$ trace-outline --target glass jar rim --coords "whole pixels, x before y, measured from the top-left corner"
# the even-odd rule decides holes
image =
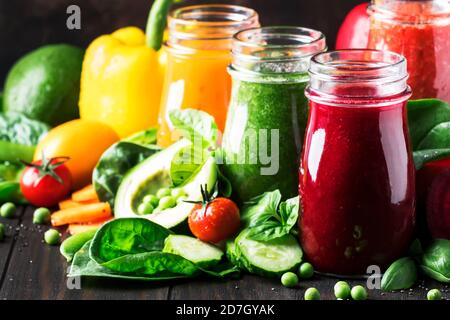
[[[405,79],[408,77],[406,62],[406,58],[402,55],[391,51],[371,49],[344,49],[318,53],[312,57],[309,71],[310,75],[326,80],[342,82],[377,81],[379,80],[390,81]],[[334,60],[339,54],[343,54],[347,56],[345,59],[338,60]],[[371,59],[362,60],[370,57]]]
[[[370,16],[374,16],[378,19],[405,24],[430,24],[450,22],[450,0],[372,0],[369,5],[367,11]],[[402,11],[400,6],[395,7],[396,4],[414,4],[422,6],[422,12],[417,12],[413,11],[409,8]]]
[[[232,53],[232,63],[229,69],[232,74],[238,77],[243,78],[249,81],[268,82],[302,82],[307,81],[307,73],[311,57],[319,52],[323,52],[327,49],[325,36],[322,32],[312,29],[302,27],[290,26],[266,26],[268,27],[251,28],[243,30],[235,34],[233,38]]]
[[[253,9],[242,6],[222,4],[203,4],[201,5],[196,5],[180,7],[171,11],[168,16],[168,28],[171,29],[192,27],[205,28],[222,28],[230,31],[224,31],[223,34],[212,36],[215,39],[231,39],[236,32],[244,28],[252,26],[259,18],[257,12]],[[178,34],[183,34],[185,38],[189,38],[189,31],[183,32],[175,30]],[[195,38],[194,34],[191,38]]]

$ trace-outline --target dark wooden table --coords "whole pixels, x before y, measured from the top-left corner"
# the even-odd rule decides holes
[[[49,226],[39,226],[32,223],[33,207],[19,208],[14,219],[0,219],[7,229],[7,236],[4,241],[0,242],[0,299],[126,299],[134,300],[141,299],[151,300],[156,299],[244,299],[249,300],[272,299],[287,299],[301,300],[306,288],[314,286],[321,292],[322,299],[334,299],[333,286],[337,279],[315,276],[312,280],[302,281],[297,288],[290,289],[282,287],[277,280],[245,275],[240,280],[233,280],[221,281],[208,278],[184,280],[158,284],[106,279],[81,279],[81,289],[68,289],[66,274],[68,266],[64,258],[60,255],[58,246],[49,246],[43,242],[43,234]],[[393,299],[410,300],[425,299],[427,290],[433,288],[439,288],[446,299],[450,299],[449,287],[430,280],[421,281],[415,288],[401,292],[389,293],[383,293],[378,290],[369,290],[369,299]],[[364,284],[362,280],[349,280],[351,285]],[[68,282],[73,286],[77,283],[72,280]]]

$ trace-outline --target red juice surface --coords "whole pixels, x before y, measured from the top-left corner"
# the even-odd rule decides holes
[[[450,102],[450,18],[432,22],[432,7],[425,2],[413,1],[401,1],[392,4],[391,10],[407,21],[400,22],[394,19],[371,17],[371,24],[368,47],[373,49],[388,50],[399,53],[405,56],[407,60],[409,77],[408,83],[411,87],[413,92],[412,99],[427,98],[438,98]]]
[[[385,106],[366,105],[330,106],[310,101],[309,121],[300,168],[300,179],[299,191],[303,207],[303,212],[299,221],[301,242],[308,259],[318,271],[337,274],[365,274],[368,265],[378,265],[383,269],[406,250],[410,242],[415,224],[414,165],[411,156],[405,109],[406,101]]]

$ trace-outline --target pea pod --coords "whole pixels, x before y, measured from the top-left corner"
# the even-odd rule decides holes
[[[435,239],[431,245],[427,247],[423,255],[420,263],[420,267],[423,272],[428,276],[438,281],[446,283],[450,283],[450,240],[442,239]]]
[[[415,263],[413,259],[409,257],[403,257],[393,262],[383,275],[381,283],[381,287],[383,291],[389,291],[394,290],[407,289],[413,286],[417,279],[417,269]]]
[[[60,249],[60,253],[70,262],[76,253],[82,248],[85,243],[93,238],[97,230],[95,229],[93,230],[89,230],[72,236],[68,238],[61,244]]]

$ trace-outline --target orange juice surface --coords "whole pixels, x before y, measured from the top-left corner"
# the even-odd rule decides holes
[[[227,71],[227,67],[231,61],[231,56],[228,50],[197,50],[186,55],[178,55],[168,49],[166,77],[165,85],[163,90],[159,120],[158,143],[162,146],[170,145],[176,138],[176,134],[172,135],[173,129],[169,116],[169,111],[175,109],[182,109],[189,108],[201,110],[206,112],[213,116],[220,130],[223,131],[230,97],[231,85],[231,78]]]

